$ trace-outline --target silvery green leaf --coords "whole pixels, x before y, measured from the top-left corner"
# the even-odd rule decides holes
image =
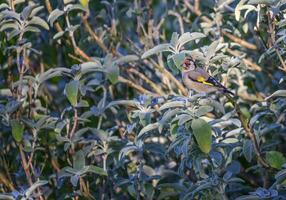
[[[4,194],[0,194],[0,200],[16,200],[12,195]]]
[[[172,119],[170,118],[172,118],[179,113],[182,112],[180,109],[172,109],[164,113],[163,117],[162,118],[159,122],[159,131],[161,134],[163,126],[169,121]]]
[[[49,27],[47,23],[45,22],[47,21],[45,21],[39,17],[35,16],[30,20],[29,21],[27,24],[30,25],[37,25],[42,27],[47,30],[49,30]]]
[[[249,4],[261,4],[272,5],[276,4],[279,0],[249,0],[248,3]]]
[[[209,45],[208,50],[206,56],[206,64],[208,64],[211,58],[214,56],[219,43],[219,40],[215,40],[217,41],[212,42],[210,46]]]
[[[4,18],[11,18],[15,19],[19,22],[21,22],[20,16],[21,15],[13,11],[7,10],[1,11],[2,15],[3,13]]]
[[[138,102],[133,100],[116,100],[118,101],[113,101],[109,103],[106,107],[107,108],[108,108],[118,105],[134,106],[136,106],[138,105]]]
[[[70,181],[74,188],[75,187],[76,187],[78,183],[78,179],[79,181],[80,176],[76,174],[77,175],[74,175],[70,177]]]
[[[0,29],[1,32],[6,30],[9,29],[19,30],[19,28],[17,24],[18,23],[11,22],[13,23],[6,23],[1,26]]]
[[[84,74],[90,72],[103,71],[103,69],[101,63],[99,61],[95,60],[96,61],[88,62],[87,62],[80,64],[81,69],[81,73]]]
[[[225,137],[230,137],[237,136],[241,134],[243,130],[243,128],[237,128],[235,129],[225,133]]]
[[[254,154],[253,147],[254,149],[252,141],[248,139],[245,139],[243,143],[243,154],[247,161],[250,162],[251,162],[252,159]]]
[[[27,26],[29,27],[24,28],[24,32],[34,32],[38,33],[42,31],[39,29],[39,28],[31,26]]]
[[[34,17],[36,15],[38,15],[36,14],[44,8],[44,6],[39,6],[35,8],[34,8],[31,13],[30,16],[30,17]]]
[[[172,57],[175,65],[178,69],[181,69],[182,67],[183,61],[184,63],[185,57],[186,57],[184,53],[180,53],[176,54]]]
[[[241,9],[241,6],[247,2],[247,0],[241,0],[237,5],[235,9],[235,18],[238,22],[240,18]]]
[[[17,29],[16,29],[8,33],[7,34],[7,40],[9,41],[10,40],[21,33],[21,31]]]
[[[169,67],[174,75],[176,75],[180,72],[179,71],[175,64],[173,59],[173,55],[168,55],[167,62],[168,67]]]
[[[38,187],[48,184],[48,181],[42,180],[40,180],[36,182],[31,186],[30,187],[25,193],[26,197],[30,197],[32,194]]]
[[[87,8],[86,10],[81,4],[72,4],[72,5],[68,7],[67,12],[69,12],[75,10],[80,10],[84,12],[87,12]]]
[[[171,48],[170,50],[171,45],[168,43],[166,44],[160,44],[156,46],[151,49],[147,50],[141,57],[143,59],[144,59],[152,55],[160,53],[166,51],[172,52]]]
[[[1,3],[3,4],[0,4],[0,10],[5,9],[10,9],[9,5],[5,3]]]
[[[185,33],[184,33],[180,36],[178,40],[178,44],[176,49],[179,50],[180,50],[181,47],[185,44],[191,41],[199,39],[206,37],[207,36],[202,33],[197,32],[189,33],[191,32],[187,32]]]
[[[150,124],[141,129],[141,130],[138,135],[137,138],[140,138],[148,132],[159,128],[159,124],[157,121],[156,123]]]
[[[123,56],[119,58],[114,62],[117,64],[122,64],[131,62],[139,60],[139,57],[136,55],[125,55],[127,56]]]
[[[76,25],[71,25],[70,27],[66,27],[65,31],[68,32],[74,32],[81,26],[78,24]]]
[[[266,101],[270,99],[270,98],[277,97],[286,97],[286,90],[278,90],[271,95],[265,98]]]
[[[121,160],[124,156],[126,156],[131,152],[135,151],[139,151],[139,148],[132,143],[130,143],[132,142],[128,143],[125,147],[121,149],[119,153],[119,158],[117,159]]]
[[[103,171],[105,170],[101,168],[96,166],[90,165],[89,167],[88,165],[88,170],[86,171],[93,173],[101,175],[107,176],[107,172],[105,171]]]
[[[284,181],[285,179],[286,181],[286,169],[282,169],[282,170],[278,172],[275,176],[276,181],[278,184]]]
[[[168,102],[162,105],[159,109],[161,111],[165,109],[177,107],[185,107],[189,104],[184,101],[171,101],[173,102]]]
[[[53,37],[53,40],[57,40],[61,38],[65,33],[65,31],[59,31],[61,32],[57,32]]]
[[[23,20],[27,20],[29,17],[32,11],[36,6],[37,5],[29,5],[25,7],[21,13],[21,17]]]
[[[64,11],[58,9],[54,9],[56,10],[53,10],[50,14],[48,18],[49,23],[50,21],[50,26],[54,26],[53,25],[56,20],[58,20],[58,18],[64,14]]]
[[[211,112],[213,109],[213,107],[211,106],[205,105],[207,106],[200,106],[194,113],[194,114],[196,117],[200,117],[206,114],[207,113]]]
[[[177,32],[174,32],[172,35],[170,43],[173,47],[176,47],[178,43],[179,35]]]
[[[257,196],[255,195],[244,195],[239,197],[238,197],[234,200],[258,200],[261,199]]]
[[[111,65],[106,67],[105,70],[107,77],[112,84],[113,84],[117,83],[120,71],[118,66],[117,64],[113,64]]]
[[[80,170],[84,168],[85,166],[85,155],[83,151],[82,150],[78,150],[80,151],[77,151],[73,157],[73,168],[77,170]]]

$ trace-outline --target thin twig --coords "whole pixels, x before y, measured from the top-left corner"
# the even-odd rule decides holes
[[[244,58],[242,58],[242,60],[245,64],[248,68],[249,67],[250,70],[262,71],[262,68],[258,65],[254,63],[248,59]],[[240,54],[237,52],[228,48],[226,51],[230,54],[236,57],[240,57]]]
[[[143,86],[138,85],[131,81],[122,77],[123,76],[119,76],[118,79],[118,81],[124,83],[133,88],[137,90],[141,93],[145,94],[156,95],[151,92],[142,87]]]
[[[174,77],[172,73],[171,73],[162,66],[157,63],[152,59],[150,59],[150,61],[161,73],[172,81],[173,81],[176,86],[177,86],[179,91],[185,96],[187,96],[188,93],[186,89],[178,79]]]
[[[129,68],[131,69],[128,69],[128,71],[138,76],[148,84],[149,84],[152,89],[161,96],[165,95],[164,94],[164,92],[151,80],[142,73],[133,68]]]
[[[89,34],[91,35],[93,39],[98,45],[105,53],[108,53],[108,49],[102,41],[92,29],[88,22],[87,18],[85,17],[82,18],[84,26]]]
[[[253,144],[255,153],[258,161],[260,164],[266,168],[268,168],[270,167],[268,163],[266,161],[262,156],[260,150],[260,149],[256,136],[252,131],[249,124],[249,120],[245,117],[240,108],[239,104],[237,104],[235,100],[229,94],[225,94],[225,95],[230,102],[234,105],[235,109],[236,112],[244,130],[245,130],[246,136],[250,138]]]

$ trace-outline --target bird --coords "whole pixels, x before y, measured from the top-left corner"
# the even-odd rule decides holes
[[[195,62],[191,56],[187,56],[183,62],[182,67],[182,78],[183,82],[188,89],[193,90],[200,93],[209,93],[217,91],[224,93],[227,93],[233,95],[235,94],[229,90],[219,82],[213,77],[210,75],[203,69],[197,66]]]

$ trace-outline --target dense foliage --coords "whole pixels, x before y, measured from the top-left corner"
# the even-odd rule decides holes
[[[0,199],[185,199],[286,199],[286,134],[286,92],[285,88],[286,0],[162,0],[112,0],[108,1],[88,0],[1,0],[0,11]],[[181,79],[181,67],[186,56],[192,56],[200,67],[204,68],[234,93],[233,97],[219,93],[200,94],[186,90]]]

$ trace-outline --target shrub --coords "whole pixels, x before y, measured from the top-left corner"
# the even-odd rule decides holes
[[[286,105],[284,83],[286,67],[285,62],[285,2],[276,0],[192,1],[126,1],[71,0],[19,1],[7,0],[0,3],[0,49],[1,79],[0,94],[0,139],[0,199],[238,199],[285,199],[286,160],[285,155],[285,113]],[[234,96],[218,93],[202,94],[188,91],[181,81],[182,64],[187,56],[192,56],[198,65],[206,70],[234,93]]]

